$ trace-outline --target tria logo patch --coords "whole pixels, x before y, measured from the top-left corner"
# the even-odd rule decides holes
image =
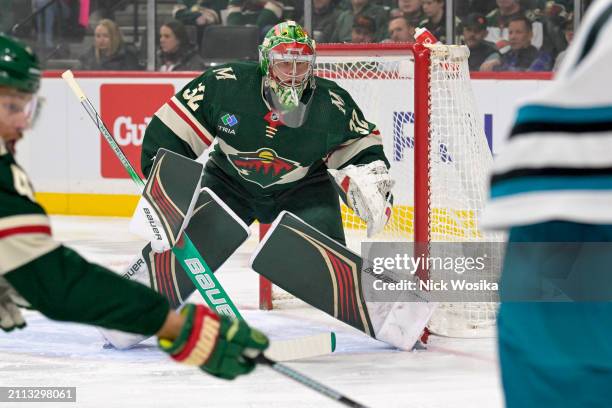
[[[234,127],[233,126],[237,124],[238,124],[238,120],[236,119],[235,115],[227,113],[221,117],[222,121],[226,126]]]
[[[220,118],[217,127],[218,131],[228,134],[235,135],[237,131],[235,130],[239,123],[239,121],[235,114],[228,113],[224,113]]]
[[[234,154],[228,154],[228,158],[240,175],[246,180],[255,183],[264,188],[271,186],[280,182],[295,170],[301,168],[298,163],[278,156],[274,150],[265,148],[252,152],[238,152]]]

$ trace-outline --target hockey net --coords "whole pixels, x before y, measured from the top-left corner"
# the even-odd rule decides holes
[[[333,80],[347,90],[362,110],[366,119],[377,125],[383,137],[385,152],[391,163],[391,175],[395,180],[393,214],[384,231],[374,238],[379,241],[458,242],[501,241],[502,237],[484,234],[478,227],[478,217],[485,201],[487,177],[492,158],[483,129],[482,120],[477,111],[471,86],[467,61],[469,53],[466,47],[440,45],[424,47],[396,44],[360,45],[320,45],[317,56],[316,75]],[[498,299],[491,298],[489,302],[440,303],[428,326],[430,331],[442,335],[461,337],[494,335]],[[342,213],[348,246],[357,252],[366,237],[365,223],[343,205]],[[260,307],[265,308],[296,306],[291,296],[276,287],[271,287],[264,281],[260,289]],[[491,270],[483,271],[482,278],[496,282],[501,254],[492,254]],[[445,246],[436,246],[436,252]]]

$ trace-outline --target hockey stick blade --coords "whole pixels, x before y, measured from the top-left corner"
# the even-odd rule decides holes
[[[334,332],[320,334],[292,339],[272,341],[269,348],[264,352],[265,356],[272,360],[281,362],[321,356],[329,354],[335,350],[336,340]]]
[[[303,385],[346,406],[356,408],[368,408],[368,407],[348,397],[305,375],[304,375],[289,367],[273,360],[272,360],[261,353],[253,359],[256,363],[268,366],[275,371],[298,382]]]

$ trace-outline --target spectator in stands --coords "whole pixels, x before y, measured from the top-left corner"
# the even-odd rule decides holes
[[[495,65],[494,61],[500,62],[501,56],[494,44],[484,40],[487,35],[487,28],[485,15],[473,13],[465,17],[461,24],[464,43],[469,49],[470,53],[468,61],[470,71],[487,70],[487,67]],[[483,66],[483,64],[488,64]]]
[[[209,25],[218,24],[222,23],[220,16],[221,10],[227,7],[227,0],[179,0],[172,10],[173,17],[185,25],[191,25],[196,27],[196,40],[197,44],[201,43],[204,28]]]
[[[337,7],[337,0],[313,0],[312,19],[312,36],[316,42],[322,43],[329,42],[333,33],[336,22],[341,11]],[[299,21],[300,25],[304,26],[304,17]]]
[[[414,42],[415,26],[411,22],[409,18],[402,16],[393,18],[389,21],[388,28],[388,33],[390,41],[395,42]]]
[[[564,36],[563,31],[564,24],[571,13],[568,13],[566,7],[561,2],[565,0],[557,0],[555,1],[548,1],[543,11],[537,10],[542,14],[540,17],[544,27],[544,41],[541,48],[549,52],[554,57],[567,48],[568,44]]]
[[[397,6],[398,0],[372,0],[373,4],[379,5],[385,9],[387,13],[389,13],[391,9],[396,8]]]
[[[423,0],[423,10],[426,18],[420,22],[418,26],[426,28],[442,43],[446,43],[446,23],[445,0]],[[459,20],[455,17],[455,26],[459,25]]]
[[[114,7],[119,3],[115,0],[96,0],[90,5],[90,9],[97,13],[101,19],[109,19],[114,20],[115,18]]]
[[[351,9],[341,12],[336,23],[335,29],[332,35],[331,42],[352,42],[352,31],[354,16],[359,15],[366,15],[375,21],[376,33],[374,37],[374,41],[382,41],[386,36],[388,16],[386,10],[382,7],[372,3],[368,0],[351,0]]]
[[[532,26],[530,20],[524,16],[514,16],[509,23],[509,39],[511,50],[506,53],[502,53],[501,61],[497,62],[493,61],[487,64],[487,68],[491,68],[496,71],[546,71],[551,69],[552,65],[552,57],[545,51],[539,50],[531,44],[532,36]]]
[[[376,27],[374,19],[365,15],[356,15],[353,20],[353,25],[351,35],[351,43],[370,43],[374,42],[374,37],[376,33]]]
[[[417,27],[419,23],[425,19],[426,17],[423,12],[422,7],[422,0],[397,0],[398,9],[402,15],[407,19],[411,26]]]
[[[211,24],[219,24],[221,21],[219,12],[227,6],[227,0],[179,0],[178,3],[174,7],[172,13],[175,19],[186,25],[195,25],[201,27]]]
[[[568,45],[572,42],[574,35],[574,28],[573,17],[571,14],[568,19],[564,23],[562,28],[564,37]],[[558,54],[555,60],[553,71],[557,71],[561,63],[566,56],[567,50],[564,50]]]
[[[36,24],[37,38],[39,46],[43,48],[49,49],[53,48],[55,43],[54,38],[54,33],[57,23],[61,24],[61,20],[66,18],[68,16],[69,10],[66,4],[62,1],[58,1],[46,7],[36,18]],[[49,0],[33,0],[32,4],[35,11],[41,9],[49,3]]]
[[[198,48],[191,44],[190,40],[184,25],[177,21],[171,21],[161,26],[160,31],[159,70],[163,72],[178,71],[203,71],[205,68],[205,63],[198,53]]]
[[[542,45],[544,40],[543,24],[538,19],[536,15],[533,11],[521,8],[519,0],[496,0],[498,7],[492,11],[486,16],[487,20],[487,26],[488,34],[486,40],[496,44],[498,50],[506,50],[509,44],[509,32],[508,27],[511,19],[518,16],[526,16],[530,21],[532,25],[532,45],[539,49]]]
[[[283,3],[276,0],[230,0],[228,7],[227,25],[255,25],[260,28],[262,38],[270,28],[281,21],[283,17]]]
[[[464,0],[460,1],[455,1],[455,12],[458,17],[462,20],[468,15],[472,13],[476,13],[485,15],[485,16],[496,8],[496,0]]]
[[[95,28],[94,35],[94,44],[92,48],[80,57],[81,68],[85,70],[139,70],[141,67],[138,62],[136,50],[124,43],[120,30],[116,23],[108,19],[102,19]]]

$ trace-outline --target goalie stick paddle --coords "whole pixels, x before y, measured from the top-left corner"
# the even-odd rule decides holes
[[[176,245],[172,251],[190,279],[210,308],[218,312],[222,312],[230,317],[243,319],[237,308],[227,294],[186,233],[182,233],[182,245]],[[271,351],[278,360],[286,361],[329,354],[335,350],[335,337],[334,332],[323,335],[277,341]],[[110,146],[126,170],[141,192],[144,188],[145,184],[131,164],[103,122],[100,116],[76,81],[72,72],[68,70],[62,74],[62,78],[66,81],[89,116]]]
[[[233,318],[243,319],[238,310],[212,272],[186,233],[182,234],[181,245],[173,246],[172,251],[203,298],[211,309]],[[131,164],[109,131],[98,113],[76,81],[72,72],[68,70],[62,74],[62,78],[66,81],[87,113],[111,147],[115,154],[138,187],[142,193],[145,184]],[[219,308],[219,303],[226,307]],[[210,298],[216,294],[215,299]]]
[[[291,339],[279,340],[272,340],[268,349],[264,352],[265,356],[275,361],[291,361],[315,357],[332,353],[335,349],[336,345],[336,337],[334,332],[328,332],[319,334]]]
[[[260,353],[253,359],[256,363],[268,366],[275,371],[294,380],[299,383],[346,406],[356,408],[368,408],[368,407],[340,393],[317,381],[307,376],[302,374],[287,366],[271,359]]]

